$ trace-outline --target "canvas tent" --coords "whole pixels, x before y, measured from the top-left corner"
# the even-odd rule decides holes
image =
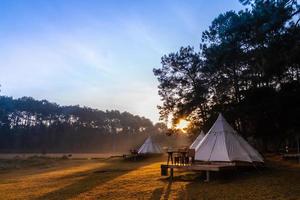
[[[200,142],[201,142],[205,135],[203,131],[201,131],[201,132],[195,140],[190,146],[189,148],[192,149],[196,149],[196,148]]]
[[[229,162],[235,161],[256,162],[264,162],[262,156],[244,139],[233,129],[220,113],[216,121],[200,143],[197,146],[195,151],[195,160],[204,161],[219,161],[224,162],[222,161]]]
[[[153,142],[152,138],[151,137],[150,135],[145,141],[142,146],[138,149],[138,154],[158,154],[162,153],[162,151],[159,145]]]

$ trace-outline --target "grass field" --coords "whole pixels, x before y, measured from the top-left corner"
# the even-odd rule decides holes
[[[81,159],[100,158],[105,158],[116,155],[120,155],[124,153],[125,152],[120,152],[118,153],[50,153],[44,154],[48,157],[53,158],[60,158],[64,156],[71,155],[71,159],[72,158],[78,159],[77,158]],[[37,153],[0,153],[0,159],[12,159],[16,158],[25,159],[30,157],[39,156],[43,156],[43,154]]]
[[[233,200],[238,199],[278,199],[291,200],[300,199],[300,167],[299,165],[281,161],[275,158],[268,162],[266,168],[262,170],[255,169],[250,171],[235,171],[228,173],[216,174],[212,177],[212,181],[208,183],[203,182],[204,177],[200,174],[179,172],[175,171],[175,179],[171,182],[165,177],[160,177],[160,164],[166,159],[159,157],[136,162],[125,161],[119,158],[111,159],[72,159],[44,158],[34,157],[21,160],[0,160],[0,167],[0,199],[34,199],[38,200],[47,199],[107,199],[111,200],[116,199],[196,199],[194,200],[223,199]]]

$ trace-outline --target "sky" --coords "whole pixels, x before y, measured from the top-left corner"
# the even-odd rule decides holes
[[[117,109],[150,118],[153,122],[157,122],[159,118],[157,107],[161,103],[157,88],[158,82],[152,72],[153,68],[160,68],[160,59],[163,55],[177,51],[180,47],[189,45],[193,46],[198,50],[202,32],[208,28],[213,19],[221,13],[231,10],[240,10],[243,6],[236,0],[216,0],[212,1],[204,0],[0,0],[0,74],[1,94],[18,98],[24,96],[30,96],[40,100],[44,99],[63,105],[80,105],[105,110]]]

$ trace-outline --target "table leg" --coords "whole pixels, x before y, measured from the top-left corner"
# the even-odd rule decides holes
[[[206,178],[205,182],[209,182],[210,180],[210,171],[206,171]]]
[[[173,180],[174,170],[173,168],[170,168],[170,179]]]
[[[168,165],[170,160],[172,165],[173,163],[173,154],[172,153],[168,153],[168,159],[167,163]]]

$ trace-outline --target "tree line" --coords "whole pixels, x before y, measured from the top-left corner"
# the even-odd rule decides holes
[[[164,55],[161,59],[161,67],[152,69],[159,82],[159,93],[163,103],[159,107],[161,119],[171,120],[174,126],[182,117],[191,121],[189,133],[199,133],[200,129],[208,130],[219,112],[223,113],[230,122],[245,138],[252,138],[260,144],[264,150],[277,149],[288,139],[300,134],[300,32],[300,7],[296,0],[239,0],[246,8],[237,12],[229,11],[221,14],[213,20],[208,29],[202,33],[199,51],[190,46],[181,47],[178,51]]]
[[[61,106],[55,103],[52,103],[46,100],[36,100],[30,97],[24,97],[17,99],[5,96],[0,96],[0,152],[76,152],[125,151],[138,146],[149,135],[161,134],[165,130],[165,126],[159,123],[154,125],[149,119],[132,114],[128,112],[120,112],[116,110],[104,111],[87,107],[73,106]]]

